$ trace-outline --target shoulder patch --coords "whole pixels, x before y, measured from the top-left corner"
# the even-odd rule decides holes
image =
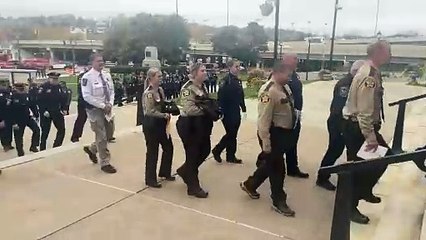
[[[365,81],[365,83],[364,83],[367,88],[374,88],[376,86],[375,79],[372,77],[367,77]]]
[[[148,92],[146,96],[147,98],[148,99],[153,99],[153,93],[149,92],[149,94]]]
[[[88,80],[87,78],[83,78],[82,81],[82,86],[87,86]]]
[[[343,86],[339,88],[339,96],[344,98],[348,97],[349,88],[347,86]]]
[[[268,103],[270,100],[270,98],[268,94],[267,93],[262,95],[261,94],[260,101],[263,103]]]
[[[189,96],[190,94],[190,90],[188,89],[183,89],[182,91],[182,95],[185,97]]]

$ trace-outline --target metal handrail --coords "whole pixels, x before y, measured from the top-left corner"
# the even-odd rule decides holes
[[[354,162],[349,162],[333,166],[326,167],[322,167],[319,171],[320,174],[329,174],[334,173],[338,174],[338,181],[334,209],[331,231],[330,238],[332,240],[350,240],[350,226],[351,210],[352,187],[352,172],[362,170],[386,166],[392,164],[413,161],[420,170],[426,172],[426,167],[425,163],[426,155],[426,148],[415,152],[405,153],[402,149],[402,144],[404,124],[406,103],[426,98],[426,94],[416,96],[403,99],[389,104],[389,106],[399,106],[397,118],[394,132],[392,148],[391,150],[393,155],[375,159],[358,161]]]

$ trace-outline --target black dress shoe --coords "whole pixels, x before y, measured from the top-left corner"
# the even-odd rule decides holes
[[[260,198],[260,194],[255,190],[252,189],[247,182],[246,180],[245,182],[241,182],[240,184],[240,188],[249,195],[250,198],[254,199],[258,199]]]
[[[359,211],[357,208],[353,210],[351,217],[351,221],[356,222],[354,223],[364,224],[368,224],[370,220],[368,217],[359,212]]]
[[[381,203],[381,198],[373,195],[373,194],[370,195],[362,198],[366,201],[370,203],[376,204]]]
[[[162,185],[160,183],[156,182],[154,183],[147,183],[146,185],[151,188],[162,188]]]
[[[175,181],[176,179],[176,177],[172,176],[165,177],[163,176],[158,176],[161,178],[167,181]]]
[[[334,191],[336,190],[336,186],[334,185],[327,179],[328,180],[318,180],[316,181],[316,185],[329,191]]]
[[[221,163],[222,163],[222,158],[221,160],[220,152],[218,152],[214,149],[212,150],[213,158],[214,158],[216,162]]]
[[[32,147],[28,150],[31,152],[35,152],[34,153],[40,152],[39,151],[37,147]]]
[[[92,153],[89,148],[89,146],[88,148],[87,146],[83,148],[84,152],[86,152],[88,155],[90,160],[95,164],[99,163],[98,162],[98,160],[96,154]]]
[[[72,143],[79,142],[79,139],[77,138],[71,138],[71,141]]]
[[[113,174],[117,172],[117,170],[111,165],[106,165],[102,167],[101,166],[101,170],[105,172],[106,173]]]
[[[241,164],[244,162],[240,159],[234,158],[226,161],[229,163],[232,164]]]
[[[301,178],[305,179],[309,178],[309,174],[307,173],[305,173],[299,170],[298,170],[294,172],[288,172],[287,175],[291,177]]]
[[[200,189],[197,191],[189,191],[187,192],[189,196],[193,196],[197,198],[207,198],[208,196],[208,192],[203,190],[204,189]]]
[[[295,211],[292,210],[286,203],[287,202],[279,202],[281,203],[274,204],[272,205],[272,209],[280,214],[281,214],[288,217],[294,217],[295,215]]]
[[[11,150],[16,149],[12,146],[4,146],[3,148],[4,152],[7,152]]]
[[[21,157],[25,155],[24,151],[18,151],[18,157]]]

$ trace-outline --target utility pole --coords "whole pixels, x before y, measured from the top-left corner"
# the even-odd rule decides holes
[[[279,27],[279,16],[280,4],[280,0],[276,0],[275,3],[275,28],[274,45],[274,62],[276,62],[278,58],[278,45]]]
[[[380,0],[377,0],[377,5],[376,16],[375,27],[374,32],[374,36],[377,36],[377,30],[378,26],[379,14],[380,4]]]
[[[176,15],[179,16],[179,7],[178,4],[179,6],[178,0],[176,0]]]
[[[331,40],[330,55],[330,71],[334,70],[333,69],[333,55],[334,49],[335,35],[336,27],[337,15],[339,8],[339,0],[336,0],[335,5],[334,18],[333,23],[333,27]]]
[[[229,8],[229,0],[227,0],[227,26],[229,26],[229,19],[230,15]]]

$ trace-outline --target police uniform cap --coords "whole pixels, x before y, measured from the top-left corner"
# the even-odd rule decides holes
[[[51,72],[47,74],[48,77],[55,78],[59,78],[59,77],[61,74],[57,72]]]

